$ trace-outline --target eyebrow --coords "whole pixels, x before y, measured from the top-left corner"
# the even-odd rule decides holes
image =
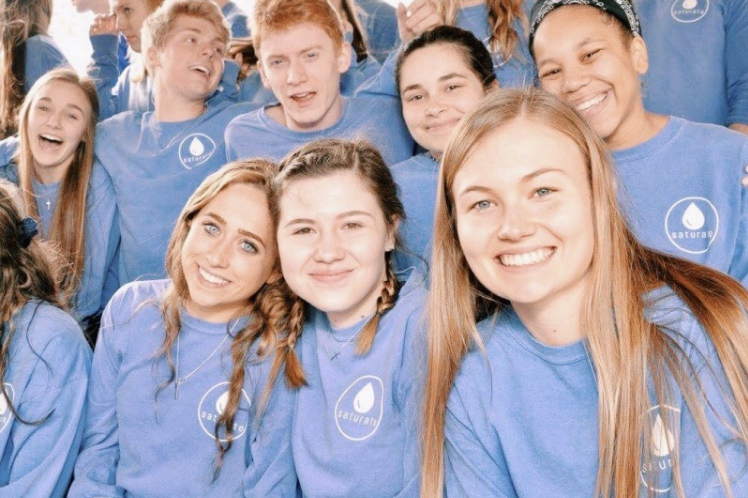
[[[546,168],[542,168],[532,172],[522,177],[520,182],[525,183],[537,177],[545,174],[554,172],[562,174],[567,174],[561,168],[548,167]],[[465,189],[459,193],[458,197],[466,194],[475,192],[482,193],[492,193],[493,189],[479,185],[474,185]]]
[[[374,219],[374,216],[366,211],[356,210],[351,210],[353,211],[348,211],[335,216],[335,219],[339,220],[345,218],[355,216],[366,216]],[[285,224],[285,228],[286,227],[297,224],[316,224],[315,220],[308,218],[297,218],[291,220]]]
[[[574,50],[578,50],[587,44],[595,42],[604,41],[603,39],[595,39],[591,37],[587,37],[573,47]],[[543,65],[547,63],[551,60],[547,58],[540,61],[536,64],[538,68]]]
[[[309,47],[307,47],[297,52],[299,54],[303,54],[312,50],[317,50],[322,49],[322,45],[318,44],[316,44]],[[266,56],[267,59],[274,58],[287,58],[287,55],[284,54],[270,53]]]
[[[75,109],[76,109],[83,114],[85,114],[85,111],[75,104],[70,103],[65,105],[65,107],[71,107]],[[37,100],[40,101],[52,102],[52,99],[48,97],[41,97]]]
[[[265,243],[261,237],[247,230],[239,228],[238,233],[244,236],[251,238],[255,240],[263,246],[264,249]],[[215,213],[209,212],[204,215],[214,219],[222,225],[226,225],[226,221],[219,215]]]
[[[455,78],[466,79],[466,76],[455,72],[453,72],[446,75],[440,77],[437,81],[441,82],[449,80]],[[401,93],[405,93],[409,91],[415,89],[423,87],[418,83],[409,85],[402,90]]]

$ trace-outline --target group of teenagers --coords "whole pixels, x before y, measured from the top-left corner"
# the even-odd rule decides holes
[[[94,54],[87,78],[67,68],[50,69],[29,81],[39,50],[31,49],[31,39],[55,49],[41,27],[28,30],[3,60],[14,57],[11,98],[0,91],[0,116],[15,104],[17,120],[0,120],[7,137],[0,148],[0,497],[453,497],[618,496],[740,497],[748,495],[748,189],[741,182],[748,155],[739,85],[748,73],[724,62],[704,80],[726,91],[723,99],[700,100],[698,77],[669,86],[676,105],[710,113],[692,121],[649,107],[659,88],[644,78],[653,62],[642,34],[654,21],[625,0],[494,0],[467,2],[418,0],[392,11],[388,22],[372,23],[351,0],[256,0],[250,19],[232,3],[196,0],[113,0],[110,13],[97,17],[90,31]],[[723,0],[675,0],[665,13],[687,27],[722,15],[748,19],[748,8]],[[121,61],[123,43],[139,56]],[[730,43],[702,39],[703,48]]]

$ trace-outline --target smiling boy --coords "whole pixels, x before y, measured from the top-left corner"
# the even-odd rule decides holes
[[[143,52],[149,72],[153,76],[154,112],[125,112],[101,123],[97,128],[96,156],[112,178],[120,215],[121,238],[119,269],[119,282],[125,283],[141,277],[159,278],[165,275],[164,257],[170,233],[184,203],[204,178],[224,164],[225,152],[222,137],[226,125],[235,117],[252,109],[250,104],[206,106],[205,100],[216,89],[223,71],[223,59],[229,37],[229,30],[217,6],[208,0],[169,0],[147,19],[143,31]]]
[[[227,127],[225,135],[228,158],[232,160],[260,156],[278,160],[294,149],[310,141],[321,138],[363,138],[375,144],[389,165],[411,157],[413,150],[413,143],[400,115],[399,102],[394,98],[351,98],[340,95],[340,75],[347,70],[351,61],[350,45],[345,42],[340,17],[327,0],[258,0],[255,5],[253,33],[255,48],[259,58],[258,66],[264,85],[272,90],[279,102],[237,118]]]

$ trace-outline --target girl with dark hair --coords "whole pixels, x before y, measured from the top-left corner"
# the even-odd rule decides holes
[[[24,216],[20,197],[16,187],[0,179],[0,322],[0,462],[0,495],[11,497],[41,497],[62,498],[65,494],[81,442],[86,404],[86,390],[91,359],[91,352],[76,321],[60,309],[63,305],[58,286],[61,269],[54,258],[54,249],[38,239],[35,220]]]
[[[304,497],[418,497],[419,485],[418,417],[424,340],[421,317],[425,294],[420,284],[423,278],[414,273],[405,283],[398,279],[391,260],[397,239],[397,225],[405,216],[391,175],[379,152],[367,143],[328,139],[316,141],[299,148],[284,159],[274,183],[271,208],[276,221],[281,264],[287,285],[300,299],[292,306],[288,335],[281,344],[291,384],[299,388],[292,440],[294,462]]]
[[[294,497],[296,482],[290,454],[290,427],[294,398],[278,378],[279,365],[271,372],[278,337],[288,326],[289,307],[277,261],[274,232],[266,198],[274,165],[260,160],[229,164],[206,178],[189,199],[176,224],[167,252],[168,280],[136,281],[121,288],[106,308],[93,362],[84,445],[76,465],[75,481],[68,497],[110,496],[189,497]]]
[[[98,110],[98,102],[94,84],[89,80],[78,76],[73,70],[60,68],[48,72],[31,88],[19,112],[19,138],[8,138],[0,144],[8,156],[6,161],[0,161],[0,176],[17,183],[21,188],[23,201],[29,214],[40,221],[40,230],[44,239],[54,242],[67,264],[60,295],[91,339],[95,337],[100,313],[116,289],[115,279],[111,280],[113,289],[106,284],[110,269],[114,271],[115,252],[119,242],[118,218],[113,188],[109,177],[99,165],[93,167],[94,149],[94,134]]]
[[[26,93],[41,76],[52,68],[70,65],[55,43],[47,34],[52,15],[52,0],[6,0],[0,6],[0,60],[3,64],[0,68],[0,120],[0,139],[13,135],[17,129],[16,115]]]

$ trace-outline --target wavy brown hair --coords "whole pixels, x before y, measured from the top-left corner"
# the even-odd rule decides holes
[[[500,55],[506,61],[517,54],[517,47],[521,43],[520,36],[514,28],[515,21],[519,20],[523,27],[526,37],[529,28],[529,24],[523,9],[524,0],[485,0],[489,8],[489,17],[488,21],[491,28],[491,33],[488,45],[491,52]],[[461,0],[431,0],[435,8],[446,24],[453,25],[456,19],[457,12],[460,8]]]
[[[181,251],[194,219],[207,204],[229,186],[239,184],[251,185],[268,194],[272,176],[275,170],[275,164],[262,160],[231,162],[206,178],[188,200],[178,219],[167,250],[166,267],[172,282],[165,294],[161,306],[166,332],[163,342],[157,353],[157,358],[165,358],[170,371],[170,376],[166,383],[160,386],[157,393],[175,381],[175,367],[172,355],[172,349],[181,327],[180,312],[190,295],[181,261]],[[251,317],[245,326],[233,335],[231,350],[233,368],[229,381],[229,399],[226,407],[216,424],[215,437],[219,452],[217,462],[216,472],[220,471],[220,467],[224,456],[231,448],[234,439],[233,434],[234,419],[238,410],[245,378],[247,356],[251,346],[259,340],[258,357],[268,358],[275,354],[278,339],[287,328],[290,311],[290,303],[276,258],[271,278],[247,302],[244,308],[237,313],[236,319],[247,316]],[[262,400],[258,403],[257,420],[261,417],[274,382],[268,381]],[[222,428],[225,433],[225,443],[219,435]]]
[[[388,167],[377,149],[364,140],[350,141],[339,139],[320,139],[309,143],[292,152],[281,161],[279,173],[273,181],[270,199],[271,214],[277,227],[281,215],[280,201],[287,187],[296,180],[325,177],[339,172],[350,171],[356,174],[376,198],[389,231],[396,234],[398,221],[405,219],[405,211],[397,195],[397,187]],[[399,286],[392,261],[392,250],[383,253],[386,263],[386,276],[381,293],[376,302],[376,312],[363,327],[357,340],[356,354],[366,355],[372,346],[381,316],[393,307],[398,297]],[[287,379],[292,387],[299,387],[305,383],[305,376],[294,350],[296,344],[302,332],[304,320],[304,302],[296,298],[289,321],[288,333],[280,343],[281,353],[277,359],[277,368],[285,363]]]
[[[34,159],[32,155],[27,127],[30,111],[35,102],[36,95],[45,86],[59,81],[75,85],[84,93],[91,107],[86,125],[86,129],[74,152],[74,156],[62,179],[58,199],[48,232],[48,239],[56,245],[59,252],[65,259],[68,269],[61,284],[62,294],[66,302],[71,302],[80,282],[84,270],[85,256],[85,231],[87,198],[94,153],[94,135],[99,109],[97,93],[92,80],[80,77],[75,71],[65,68],[58,68],[47,73],[36,82],[29,92],[20,109],[19,125],[19,148],[14,158],[18,171],[19,181],[25,206],[31,217],[39,218],[39,212],[33,188],[33,179],[37,176],[34,170]]]
[[[443,473],[444,418],[448,396],[461,361],[470,347],[481,342],[476,329],[476,321],[498,312],[506,304],[481,286],[467,264],[457,237],[453,189],[454,177],[478,143],[503,126],[520,118],[553,128],[574,140],[585,159],[592,198],[594,231],[594,250],[590,270],[590,285],[581,314],[589,353],[594,367],[598,391],[599,454],[596,496],[640,497],[639,465],[644,454],[641,441],[651,441],[650,429],[641,415],[651,406],[646,382],[651,378],[658,400],[668,391],[666,378],[672,375],[684,397],[728,497],[732,495],[725,464],[705,417],[710,408],[690,363],[675,337],[679,331],[664,330],[646,319],[644,294],[656,288],[668,285],[690,309],[713,344],[726,375],[728,393],[722,393],[736,425],[729,428],[737,444],[746,445],[748,421],[748,292],[737,282],[720,272],[648,249],[635,239],[617,205],[614,169],[603,143],[576,111],[543,90],[517,90],[500,90],[485,100],[459,124],[443,156],[435,218],[431,289],[429,300],[429,371],[426,389],[422,497],[442,497]],[[681,470],[676,459],[674,463],[674,489],[682,497]],[[663,421],[675,433],[672,420]]]

